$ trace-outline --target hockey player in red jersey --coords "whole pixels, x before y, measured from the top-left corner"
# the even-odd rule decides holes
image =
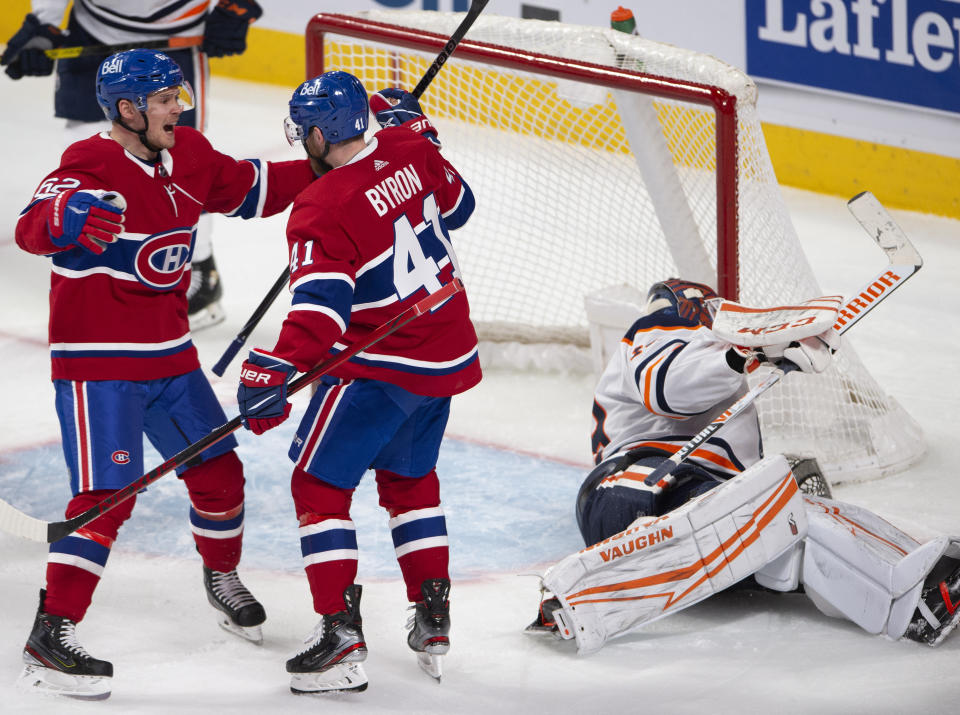
[[[111,128],[90,88],[94,84],[103,55],[89,55],[59,59],[56,63],[43,51],[64,46],[133,45],[148,41],[167,41],[175,48],[182,43],[201,43],[169,51],[168,56],[180,66],[185,78],[196,90],[193,108],[184,111],[178,123],[205,132],[207,122],[206,100],[210,77],[208,58],[239,54],[245,51],[248,28],[263,12],[256,0],[62,0],[34,0],[21,28],[9,39],[0,59],[7,75],[14,79],[30,76],[44,76],[56,72],[54,115],[65,119],[64,146]],[[191,327],[194,332],[222,321],[226,317],[220,305],[222,286],[213,253],[211,218],[205,215],[198,222],[191,263],[191,283],[187,291]],[[59,29],[69,6],[65,32]]]
[[[227,420],[200,368],[188,325],[186,292],[190,281],[190,260],[198,217],[204,211],[248,218],[279,213],[316,177],[308,160],[273,163],[252,160],[237,161],[214,150],[198,130],[176,126],[191,93],[178,65],[162,53],[135,49],[106,58],[98,73],[95,93],[113,129],[69,146],[59,166],[43,180],[16,226],[16,241],[24,250],[52,258],[49,336],[56,401],[73,496],[66,509],[67,518],[79,514],[143,474],[143,433],[166,459]],[[111,663],[91,657],[76,640],[75,625],[84,617],[118,532],[134,507],[134,496],[69,536],[52,544],[37,618],[23,654],[26,664],[23,682],[28,687],[77,697],[102,698],[110,695]],[[190,523],[203,564],[204,585],[222,626],[258,642],[265,611],[237,577],[244,517],[243,472],[232,437],[215,445],[178,472],[190,495]]]
[[[301,548],[315,610],[322,618],[301,652],[287,662],[293,692],[364,690],[368,681],[361,665],[367,654],[359,612],[361,586],[355,584],[358,542],[350,513],[351,495],[367,469],[375,470],[380,503],[388,512],[396,553],[414,612],[409,623],[408,644],[427,673],[440,678],[440,656],[449,649],[449,587],[447,534],[435,466],[453,395],[473,387],[481,378],[476,339],[465,295],[457,294],[442,306],[410,323],[326,376],[311,401],[289,452],[294,464],[292,491],[300,528]],[[441,156],[436,132],[411,94],[387,88],[369,100],[382,129],[367,143],[368,97],[358,78],[337,70],[305,82],[294,92],[286,125],[288,141],[301,141],[314,164],[327,172],[296,200],[288,222],[292,305],[273,350],[253,350],[242,368],[238,399],[245,426],[258,434],[280,423],[290,414],[285,392],[287,379],[366,335],[416,301],[460,275],[448,231],[462,227],[474,209],[474,195],[454,167]]]
[[[678,611],[738,582],[785,592],[801,588],[826,614],[847,618],[869,632],[937,646],[960,621],[960,539],[942,536],[922,544],[865,509],[834,500],[813,458],[788,462],[781,454],[764,458],[758,417],[753,407],[733,418],[672,470],[672,484],[648,483],[650,473],[718,417],[746,390],[745,374],[765,364],[794,365],[801,372],[822,372],[839,344],[839,334],[832,329],[799,339],[753,347],[735,346],[714,322],[713,309],[719,301],[710,286],[674,279],[655,284],[649,291],[647,311],[628,330],[599,380],[595,393],[593,446],[597,465],[581,485],[576,504],[576,517],[586,548],[546,570],[542,583],[554,596],[543,601],[539,616],[529,629],[553,631],[564,638],[576,638],[580,653],[593,652],[608,640]]]

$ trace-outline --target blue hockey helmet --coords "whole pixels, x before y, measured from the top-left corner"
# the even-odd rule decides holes
[[[284,123],[287,140],[292,145],[297,141],[303,141],[309,134],[311,128],[315,126],[319,128],[328,142],[335,143],[363,134],[368,127],[369,113],[367,93],[359,79],[351,74],[341,71],[330,71],[302,83],[295,91],[289,103],[289,114]]]
[[[130,100],[141,113],[147,110],[147,97],[156,92],[175,87],[181,88],[178,100],[185,110],[193,107],[193,91],[185,81],[181,68],[168,56],[160,52],[141,49],[132,49],[112,55],[102,62],[98,70],[96,80],[96,98],[108,120],[119,120],[117,104],[120,99]]]
[[[694,320],[707,327],[711,327],[719,298],[716,292],[708,285],[683,280],[676,278],[672,278],[665,281],[655,283],[648,292],[647,314],[666,308],[672,308],[679,316],[688,320]]]

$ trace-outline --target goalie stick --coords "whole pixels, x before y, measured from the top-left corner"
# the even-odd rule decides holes
[[[842,335],[884,300],[922,267],[922,259],[906,235],[872,193],[865,191],[848,200],[848,210],[886,254],[889,264],[867,283],[840,308],[833,329]],[[697,434],[674,454],[654,469],[643,481],[660,492],[674,483],[672,472],[677,466],[728,422],[743,412],[762,394],[778,382],[784,375],[797,369],[795,365],[789,363],[782,368],[774,371],[730,406],[726,411]]]
[[[187,462],[209,447],[236,431],[242,424],[238,415],[181,451],[130,484],[76,516],[65,521],[47,522],[28,515],[0,498],[0,530],[35,541],[51,543],[70,534],[109,510],[166,474]],[[463,289],[463,284],[458,278],[425,297],[373,331],[367,338],[346,348],[335,356],[325,360],[289,383],[287,395],[292,395],[315,381],[352,357],[365,350],[421,315],[434,309]]]
[[[473,0],[465,16],[410,94],[419,99],[468,31],[490,0]],[[246,342],[250,335],[276,299],[289,278],[289,267],[287,267],[258,306],[241,330],[212,369],[216,375],[222,376],[226,368]]]

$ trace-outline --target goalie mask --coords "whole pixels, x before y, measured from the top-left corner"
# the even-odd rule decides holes
[[[652,285],[648,293],[647,314],[667,308],[672,308],[681,318],[698,322],[706,327],[711,327],[719,298],[716,292],[708,285],[672,278]]]

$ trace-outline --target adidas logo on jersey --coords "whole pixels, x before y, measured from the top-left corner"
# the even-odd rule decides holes
[[[374,168],[376,172],[388,166],[389,162],[381,160],[374,160]]]

